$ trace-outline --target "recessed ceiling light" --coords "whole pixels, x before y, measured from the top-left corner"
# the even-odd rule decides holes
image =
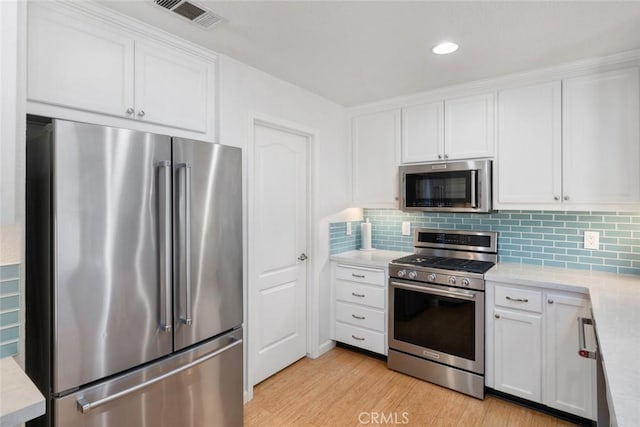
[[[458,45],[456,43],[450,42],[443,42],[432,48],[433,53],[441,55],[448,54],[454,52],[458,49]]]

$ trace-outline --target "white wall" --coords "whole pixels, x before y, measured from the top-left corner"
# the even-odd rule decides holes
[[[247,278],[246,263],[247,243],[247,187],[248,155],[253,115],[272,117],[277,120],[296,124],[316,134],[313,165],[316,194],[312,194],[314,210],[313,215],[314,246],[311,250],[312,282],[309,287],[318,294],[320,313],[320,324],[316,345],[325,349],[329,347],[329,241],[328,218],[348,207],[351,198],[350,183],[350,165],[347,110],[341,106],[226,56],[221,55],[219,65],[219,139],[221,143],[243,148],[245,257],[245,295],[249,295],[246,288]],[[245,327],[247,322],[245,309]]]

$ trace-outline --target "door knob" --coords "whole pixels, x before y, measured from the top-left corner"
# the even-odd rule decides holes
[[[298,260],[303,261],[304,261],[308,258],[306,254],[304,253],[302,253],[298,258]]]

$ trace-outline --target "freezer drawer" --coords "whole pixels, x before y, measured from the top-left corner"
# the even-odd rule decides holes
[[[176,355],[160,362],[117,378],[54,400],[55,425],[69,427],[99,427],[126,426],[149,427],[188,427],[243,426],[242,328],[220,338],[206,342],[195,348]]]

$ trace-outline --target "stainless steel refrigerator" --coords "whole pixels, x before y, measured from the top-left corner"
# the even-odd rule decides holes
[[[27,142],[26,370],[48,399],[46,415],[35,421],[34,425],[77,426],[241,426],[243,421],[242,280],[242,243],[241,150],[232,147],[128,130],[29,116]]]

